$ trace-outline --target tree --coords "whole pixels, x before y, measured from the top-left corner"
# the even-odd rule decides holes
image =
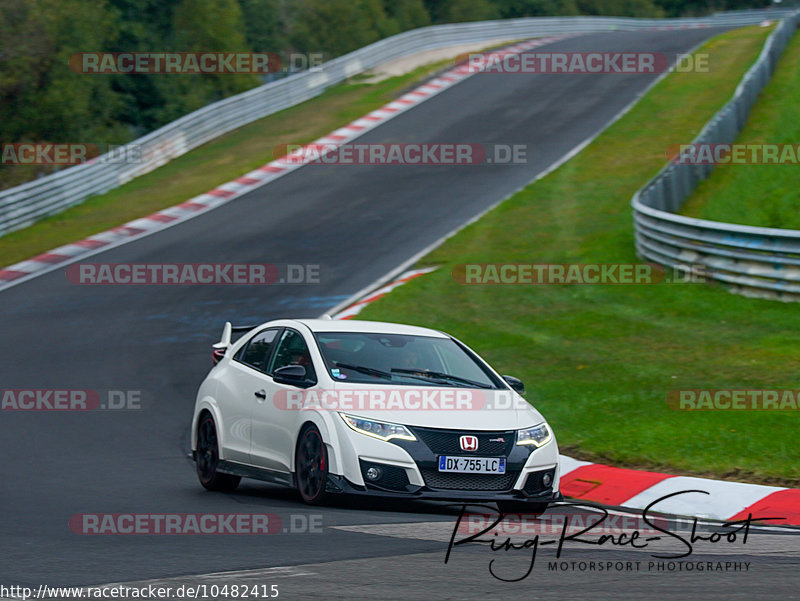
[[[287,11],[284,0],[239,0],[243,18],[245,35],[248,47],[257,52],[270,52],[279,53],[285,49],[287,44]]]
[[[446,0],[442,5],[440,9],[442,22],[461,22],[476,21],[496,19],[500,17],[500,12],[497,7],[488,0]]]
[[[8,4],[0,14],[0,34],[3,40],[2,60],[3,68],[0,73],[0,118],[3,140],[32,141],[85,142],[114,130],[113,137],[118,140],[126,135],[114,125],[114,112],[118,104],[112,92],[109,77],[77,73],[69,68],[69,59],[75,53],[102,49],[116,33],[116,23],[102,1],[95,5],[89,5],[78,0],[8,0]]]
[[[389,19],[393,20],[397,24],[394,28],[398,33],[404,31],[429,25],[430,23],[430,17],[422,0],[384,0],[384,10]]]
[[[650,0],[577,0],[577,7],[581,14],[605,16],[653,17],[659,17],[663,16],[663,12]]]
[[[578,10],[574,0],[495,0],[495,4],[500,12],[501,18],[512,18],[546,16],[561,16],[578,15]]]
[[[299,52],[322,53],[329,57],[337,56],[367,45],[384,37],[392,31],[392,21],[387,17],[380,0],[298,0],[291,4],[289,41],[292,49]]]

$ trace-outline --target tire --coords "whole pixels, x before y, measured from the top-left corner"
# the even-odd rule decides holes
[[[498,501],[497,503],[499,510],[505,514],[541,514],[545,512],[549,504],[545,502],[530,502],[509,500],[511,501]]]
[[[328,474],[328,463],[327,450],[318,428],[314,424],[304,427],[299,436],[295,456],[295,473],[297,488],[304,502],[310,505],[320,505],[329,500],[330,496],[325,490]]]
[[[211,491],[231,492],[240,484],[241,477],[223,473],[217,471],[219,460],[219,447],[216,428],[213,418],[210,414],[204,414],[198,426],[196,460],[196,467],[199,480],[203,487]]]

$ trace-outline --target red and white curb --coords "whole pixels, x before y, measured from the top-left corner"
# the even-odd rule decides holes
[[[341,311],[336,313],[331,317],[334,319],[351,319],[369,304],[379,299],[398,287],[417,277],[421,276],[434,270],[434,267],[408,271],[404,273],[397,279],[371,292],[367,295],[353,303]]]
[[[765,522],[769,525],[800,525],[800,489],[795,489],[715,480],[705,478],[677,476],[653,472],[620,468],[582,461],[560,455],[560,489],[565,497],[617,507],[642,510],[655,501],[674,493],[693,491],[671,497],[653,506],[651,512],[727,521],[746,519],[750,513],[754,519],[761,517],[782,518]],[[332,315],[332,319],[350,319],[371,303],[383,297],[396,288],[435,269],[427,268],[405,272],[389,283],[363,296],[338,313]]]
[[[74,243],[63,246],[0,270],[0,291],[42,274],[109,249],[146,236],[188,220],[225,204],[313,161],[416,106],[478,72],[489,62],[488,56],[482,62],[478,59],[459,65],[380,108],[282,158],[277,159],[236,179],[182,203]],[[520,53],[576,35],[576,33],[532,39],[503,49],[504,53]]]
[[[764,522],[769,525],[800,525],[800,489],[795,489],[715,480],[707,478],[676,476],[653,472],[620,468],[580,461],[561,455],[560,460],[561,477],[560,490],[566,497],[633,509],[642,510],[655,501],[675,493],[682,493],[659,502],[650,511],[667,514],[730,521],[746,519],[750,513],[754,519],[770,517],[781,519]]]

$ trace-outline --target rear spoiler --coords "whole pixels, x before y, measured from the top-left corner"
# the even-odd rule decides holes
[[[232,326],[231,322],[226,322],[224,326],[220,341],[212,345],[213,350],[212,355],[212,360],[215,365],[224,356],[227,349],[231,344],[231,337],[233,332],[248,332],[259,326],[254,325],[240,326]]]
[[[224,326],[220,341],[214,344],[213,348],[217,349],[222,348],[226,348],[230,346],[232,333],[239,332],[247,332],[252,330],[257,327],[256,325],[236,326],[232,326],[231,322],[226,322]]]

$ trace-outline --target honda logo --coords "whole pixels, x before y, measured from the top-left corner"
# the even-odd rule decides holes
[[[462,450],[467,451],[477,451],[478,447],[478,437],[469,435],[465,435],[460,437],[460,446]]]

